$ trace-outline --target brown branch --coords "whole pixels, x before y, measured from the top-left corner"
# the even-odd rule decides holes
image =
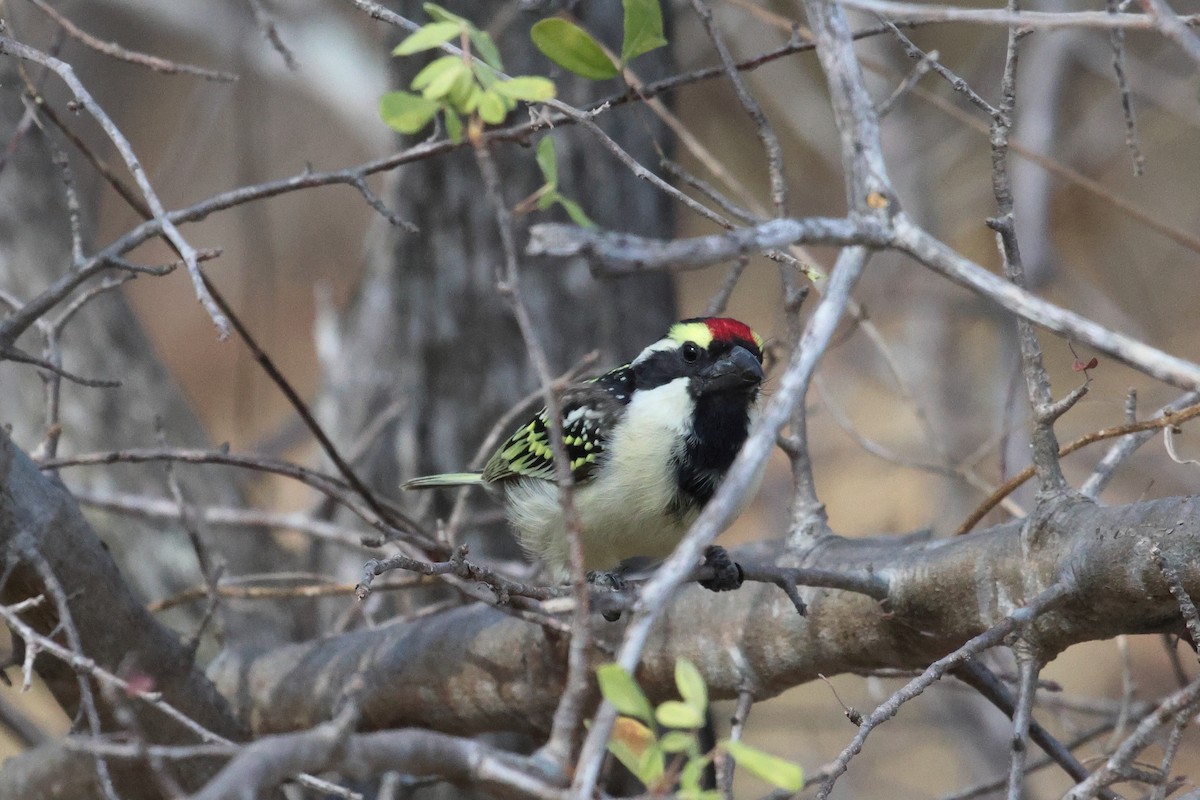
[[[128,50],[112,42],[106,42],[82,30],[61,12],[42,0],[29,0],[29,2],[53,20],[67,35],[101,54],[120,60],[146,67],[157,72],[172,74],[188,74],[215,81],[232,82],[237,80],[238,76],[234,74],[176,62],[159,57]]]
[[[1176,412],[1168,412],[1155,419],[1108,428],[1088,434],[1065,445],[1058,451],[1059,458],[1064,457],[1093,443],[1143,431],[1151,431],[1174,426],[1200,415],[1200,405],[1194,405]],[[1015,475],[998,488],[965,519],[955,531],[955,535],[961,535],[970,531],[980,520],[1006,497],[1034,475],[1034,467],[1030,465]]]

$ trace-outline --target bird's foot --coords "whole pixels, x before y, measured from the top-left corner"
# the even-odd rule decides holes
[[[743,570],[740,565],[731,559],[724,547],[716,545],[706,548],[704,565],[714,568],[714,576],[710,579],[699,581],[701,586],[711,591],[718,592],[734,590],[740,588],[744,580]]]
[[[622,592],[627,586],[627,582],[623,575],[617,572],[589,571],[586,576],[587,582],[593,586],[613,592]],[[601,612],[603,618],[610,623],[620,620],[622,611],[618,610],[606,610]]]

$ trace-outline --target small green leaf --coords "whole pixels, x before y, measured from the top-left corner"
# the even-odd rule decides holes
[[[591,35],[577,26],[560,18],[552,17],[540,21],[531,28],[531,38],[538,49],[552,61],[572,72],[591,79],[600,80],[616,77],[619,73],[618,68]]]
[[[763,752],[741,742],[735,741],[726,741],[722,745],[738,765],[762,779],[786,791],[798,792],[803,786],[803,774],[800,767],[785,760]]]
[[[429,100],[436,100],[446,96],[454,89],[462,76],[466,75],[470,80],[470,73],[466,66],[461,60],[455,59],[453,64],[440,70],[422,90],[423,96]]]
[[[484,62],[497,71],[503,71],[503,65],[500,54],[491,36],[486,32],[472,26],[468,29],[471,41],[476,53]]]
[[[637,56],[666,45],[667,42],[663,35],[663,21],[659,0],[623,0],[624,12],[624,34],[621,57],[623,65],[627,63]]]
[[[447,70],[456,70],[463,60],[459,57],[452,55],[446,55],[431,62],[422,69],[413,79],[410,84],[411,88],[418,91],[423,89]]]
[[[647,787],[655,787],[660,781],[665,771],[665,753],[653,742],[643,753],[634,772],[635,776]]]
[[[435,22],[425,25],[409,36],[393,49],[392,54],[396,56],[406,56],[437,47],[461,34],[463,29],[461,24],[453,22]]]
[[[710,790],[681,788],[676,797],[680,800],[722,800],[723,794],[718,790]]]
[[[629,673],[616,663],[609,663],[597,667],[596,674],[600,690],[604,698],[609,702],[622,714],[637,718],[649,724],[653,719],[653,710],[645,695]]]
[[[463,127],[461,119],[455,112],[446,108],[444,117],[447,134],[454,143],[461,143],[463,139]]]
[[[704,770],[710,759],[706,757],[695,757],[688,760],[681,771],[679,777],[679,781],[681,789],[680,798],[686,797],[697,798],[701,796],[702,791],[701,782]]]
[[[657,743],[651,730],[640,722],[627,716],[621,716],[616,720],[607,748],[617,759],[649,788],[658,782],[665,769],[665,755]]]
[[[433,3],[424,3],[423,8],[428,15],[437,22],[451,22],[463,25],[471,26],[470,22],[464,18],[450,12],[438,5]]]
[[[500,124],[507,115],[507,109],[501,97],[495,91],[484,91],[479,101],[478,111],[481,119],[488,124]]]
[[[473,86],[472,89],[462,103],[456,106],[457,111],[467,115],[474,113],[478,108],[481,101],[484,95],[484,90],[477,86]]]
[[[663,726],[673,728],[693,729],[702,727],[704,723],[704,715],[688,704],[678,701],[666,701],[659,705],[656,711],[656,719]]]
[[[472,60],[471,64],[471,68],[478,82],[486,89],[493,88],[500,80],[494,71],[490,69],[485,65],[476,60]]]
[[[472,72],[467,68],[458,73],[447,97],[450,102],[460,112],[470,99],[473,93],[479,91],[478,85],[475,81]]]
[[[589,218],[578,203],[568,198],[555,193],[557,201],[561,204],[566,212],[573,222],[581,227],[590,228],[596,227],[596,223]]]
[[[545,78],[536,76],[517,76],[505,81],[496,82],[494,89],[502,94],[515,100],[530,102],[544,102],[555,97],[556,91],[555,83]]]
[[[703,677],[695,665],[686,659],[681,658],[676,661],[675,672],[675,679],[680,695],[686,703],[702,714],[707,710],[707,688]]]
[[[696,738],[694,734],[677,730],[673,730],[665,733],[659,740],[659,746],[667,753],[677,753],[688,752],[696,747]]]
[[[557,191],[551,188],[543,192],[538,199],[537,206],[539,210],[546,210],[561,199]]]
[[[384,94],[379,101],[379,112],[382,119],[388,126],[402,133],[410,134],[418,132],[430,122],[438,109],[438,104],[420,96],[404,92],[397,91]]]
[[[536,161],[544,177],[546,184],[552,188],[557,187],[557,164],[555,148],[552,137],[547,135],[542,138],[536,147]]]

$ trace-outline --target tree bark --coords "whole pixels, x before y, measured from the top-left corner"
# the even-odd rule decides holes
[[[144,676],[163,699],[209,730],[230,739],[245,735],[223,699],[196,666],[174,632],[155,621],[129,587],[109,552],[84,519],[69,492],[58,481],[42,474],[34,463],[5,435],[0,433],[0,555],[5,571],[0,593],[0,603],[8,605],[46,593],[47,601],[21,615],[38,633],[65,644],[60,618],[44,578],[28,555],[32,549],[44,560],[67,596],[71,620],[80,637],[82,653],[99,666],[118,675]],[[96,778],[90,754],[58,751],[60,744],[30,750],[6,763],[0,787],[0,798],[32,798],[32,786],[51,793]],[[75,715],[80,701],[77,674],[70,664],[42,653],[34,666],[62,707]],[[148,740],[155,743],[193,743],[197,736],[156,709],[133,699],[129,701]],[[114,761],[114,779],[123,797],[159,797],[156,788],[147,781],[143,763]],[[197,787],[220,766],[206,761],[184,761],[175,774],[187,786]],[[103,728],[117,728],[105,703],[98,702]],[[55,782],[42,780],[48,769],[55,775]]]
[[[690,586],[678,597],[652,636],[637,677],[651,698],[673,697],[675,659],[688,658],[700,667],[713,698],[732,698],[747,687],[760,699],[823,675],[884,669],[921,669],[987,629],[1060,580],[1072,587],[1067,601],[1038,619],[1024,638],[1046,660],[1073,644],[1127,634],[1183,630],[1180,612],[1149,552],[1156,543],[1194,596],[1200,594],[1200,566],[1193,557],[1200,545],[1200,497],[1182,497],[1108,508],[1081,501],[1065,502],[1036,529],[1015,522],[958,538],[916,542],[825,538],[805,561],[829,569],[872,569],[890,584],[885,603],[846,591],[801,589],[809,614],[800,617],[782,591],[770,584],[747,584],[736,593],[718,595]],[[455,733],[495,730],[546,731],[563,684],[565,662],[560,643],[535,625],[478,605],[416,620],[285,647],[247,657],[226,654],[209,669],[216,684],[258,734],[301,729],[328,719],[346,682],[360,673],[366,685],[364,723],[371,728],[414,726]],[[596,636],[611,639],[620,628],[597,621]],[[764,558],[766,545],[736,558]]]

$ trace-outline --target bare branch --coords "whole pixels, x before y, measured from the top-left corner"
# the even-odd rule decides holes
[[[1027,605],[1011,614],[987,631],[973,638],[950,654],[933,663],[920,675],[894,694],[865,718],[854,739],[837,758],[817,794],[817,800],[826,800],[838,777],[845,772],[849,762],[861,750],[866,738],[875,727],[895,716],[901,705],[917,696],[942,677],[952,668],[997,644],[1014,631],[1029,625],[1040,615],[1063,601],[1072,589],[1068,583],[1063,582],[1054,585],[1031,600]]]
[[[121,155],[122,159],[135,179],[158,228],[183,258],[198,298],[215,325],[221,338],[227,338],[229,334],[228,322],[218,308],[204,285],[195,250],[182,236],[168,216],[146,176],[143,168],[128,141],[103,109],[80,82],[69,64],[4,36],[0,36],[0,53],[31,61],[53,70],[68,87],[76,99],[100,125]],[[11,341],[35,319],[47,309],[31,303],[0,325],[0,339]]]
[[[910,3],[890,0],[844,0],[843,5],[848,9],[872,13],[890,20],[898,24],[962,22],[1034,29],[1088,28],[1138,30],[1153,30],[1162,28],[1159,21],[1147,14],[1140,14],[1079,11],[1062,12],[1012,11]],[[1196,24],[1200,17],[1193,15],[1175,18],[1182,24]]]
[[[70,36],[90,48],[107,56],[143,66],[155,71],[170,74],[188,74],[219,82],[232,82],[237,80],[238,76],[234,74],[176,62],[159,57],[128,50],[112,42],[106,42],[82,30],[58,10],[43,0],[28,0],[36,7],[53,20]]]

